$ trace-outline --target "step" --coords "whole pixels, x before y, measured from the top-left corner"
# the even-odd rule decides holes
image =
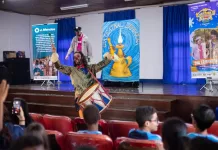
[[[78,117],[78,112],[76,112],[74,105],[62,105],[46,104],[40,103],[42,104],[36,103],[28,103],[29,111],[35,113],[48,114],[55,115],[68,116],[72,118],[77,117]],[[135,119],[135,110],[131,109],[121,109],[107,108],[101,115],[102,119],[109,120],[117,120],[115,119],[122,120],[129,120],[134,121]],[[158,111],[158,115],[160,120],[162,121],[163,120],[168,116],[169,112],[165,111]],[[10,107],[10,103],[8,102],[6,102],[6,106],[9,107]]]
[[[10,87],[9,91],[9,95],[11,93],[24,93],[28,94],[26,93],[39,94],[47,94],[62,95],[74,95],[74,91],[73,90],[61,91],[59,89],[53,90],[55,89],[51,89],[51,90],[46,87],[44,87],[38,88],[38,85],[37,88],[39,89],[35,89],[35,87],[33,91],[31,88],[22,88],[22,89],[20,88]]]
[[[156,108],[157,110],[162,111],[170,111],[171,109],[171,105],[176,101],[173,99],[164,99],[140,98],[134,96],[124,97],[118,96],[120,97],[113,97],[113,99],[110,105],[111,108],[115,108],[119,109],[124,108],[129,108],[134,109],[139,106],[152,106]],[[24,99],[29,103],[38,103],[51,104],[66,105],[70,105],[74,104],[74,96],[72,95],[61,95],[55,94],[57,95],[51,94],[46,94],[26,93],[9,93],[8,98],[7,96],[7,101],[12,101],[15,97],[19,97]]]
[[[127,109],[120,109],[108,108],[108,109],[104,111],[101,115],[102,119],[109,120],[120,120],[131,121],[135,121],[135,110]],[[159,111],[157,112],[158,114],[159,120],[162,121],[166,119],[166,118],[170,116],[170,112],[166,111]]]
[[[172,106],[175,102],[177,100],[171,99],[149,99],[129,98],[119,98],[115,97],[111,103],[110,106],[112,108],[123,109],[121,108],[135,109],[139,106],[151,106],[155,108],[160,111],[170,111]]]
[[[19,97],[24,99],[29,103],[39,103],[50,104],[54,104],[65,105],[74,104],[74,96],[72,95],[61,95],[45,94],[28,93],[9,93],[7,98],[6,101],[12,101],[15,97]]]
[[[29,112],[44,114],[58,115],[65,116],[78,116],[78,114],[75,109],[74,105],[57,105],[53,104],[33,103],[28,103]],[[5,103],[8,108],[12,106],[10,104],[9,102],[5,102]]]

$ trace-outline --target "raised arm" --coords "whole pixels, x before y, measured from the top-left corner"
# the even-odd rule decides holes
[[[92,63],[91,68],[95,70],[96,73],[100,71],[101,70],[110,63],[113,58],[112,58],[111,54],[107,53],[104,55],[104,59],[98,63],[97,64],[93,64]]]
[[[86,42],[87,46],[87,53],[89,57],[92,57],[92,48],[91,44],[88,40],[88,37],[87,40],[87,44]]]
[[[65,66],[61,64],[59,60],[59,56],[56,52],[56,48],[53,46],[52,45],[52,49],[53,55],[52,53],[51,60],[54,65],[55,65],[56,69],[63,73],[67,75],[70,75],[72,71],[72,67],[68,66]]]
[[[72,40],[69,48],[65,58],[67,60],[68,59],[70,54],[71,54],[74,49],[74,37]]]
[[[9,85],[8,85],[6,80],[2,80],[0,86],[0,132],[2,130],[3,126],[3,117],[4,111],[3,113],[4,108],[3,110],[4,106],[4,102],[8,94]]]

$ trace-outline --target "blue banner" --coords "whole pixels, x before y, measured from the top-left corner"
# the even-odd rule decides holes
[[[105,22],[103,26],[103,55],[107,52],[109,52],[111,47],[113,47],[115,51],[115,55],[118,59],[115,61],[111,62],[108,66],[103,69],[102,74],[102,79],[108,81],[126,82],[130,82],[139,81],[139,71],[140,51],[139,46],[140,30],[139,32],[140,26],[139,22],[136,18],[132,20],[116,21],[109,22]]]
[[[192,78],[218,77],[218,27],[217,29],[218,23],[218,4],[217,0],[212,2],[205,2],[189,5],[189,23],[190,39],[191,61],[191,65]]]
[[[50,59],[51,57],[52,51],[51,46],[53,43],[56,48],[57,46],[57,23],[52,23],[54,24],[49,24],[33,25],[32,28],[32,33],[33,53],[33,70],[34,80],[57,80],[57,71]]]

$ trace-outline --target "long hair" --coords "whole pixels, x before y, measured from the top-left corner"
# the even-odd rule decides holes
[[[33,120],[31,116],[29,114],[28,106],[25,100],[21,98],[14,98],[12,102],[12,106],[13,106],[13,102],[17,100],[19,100],[21,102],[21,106],[23,110],[25,119],[25,125],[26,127],[33,122]],[[19,124],[19,118],[16,116],[18,115],[12,114],[11,113],[12,123],[17,124]]]
[[[31,123],[26,129],[24,133],[24,135],[31,135],[31,134],[35,136],[36,136],[42,140],[45,150],[49,150],[50,148],[47,134],[44,127],[40,124],[35,122],[33,123]]]
[[[86,69],[88,66],[88,64],[86,58],[82,52],[76,52],[73,54],[79,53],[81,56],[81,64],[83,64]],[[78,65],[74,62],[76,61],[73,62],[75,67]]]
[[[173,118],[169,118],[163,123],[162,130],[162,138],[164,145],[165,149],[172,150],[183,150],[185,147],[184,143],[186,143],[183,137],[186,136],[187,132],[187,128],[185,124],[181,119],[174,117]]]
[[[7,149],[9,148],[12,141],[12,136],[9,131],[5,124],[7,122],[11,122],[10,115],[8,110],[4,104],[4,113],[3,117],[4,115],[3,122],[3,128],[0,132],[0,136],[2,137],[1,139],[3,140],[0,140],[0,149]]]

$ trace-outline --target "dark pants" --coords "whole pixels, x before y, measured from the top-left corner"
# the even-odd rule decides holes
[[[75,106],[77,113],[79,111],[80,107],[77,103],[78,99],[78,98],[79,97],[75,98]]]

